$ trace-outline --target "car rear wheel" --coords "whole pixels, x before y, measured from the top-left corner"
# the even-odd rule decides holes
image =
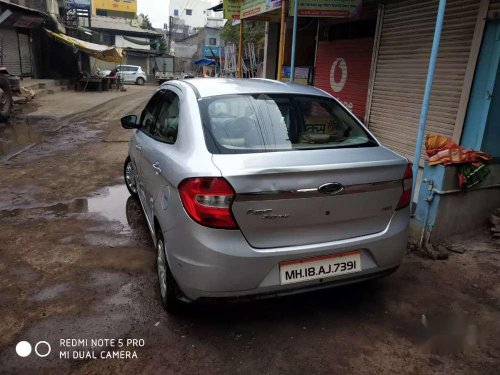
[[[130,194],[135,197],[137,196],[137,182],[135,173],[132,161],[131,160],[128,156],[124,164],[124,178],[126,186]]]
[[[138,79],[137,77],[136,83],[141,86],[145,84],[145,82],[144,78],[140,77]]]
[[[161,301],[165,310],[170,313],[176,313],[180,311],[185,304],[180,299],[182,295],[170,270],[166,256],[164,241],[162,234],[157,234],[157,270]]]
[[[0,122],[4,122],[8,120],[10,116],[13,104],[12,98],[12,94],[10,85],[8,79],[4,77],[0,77]]]

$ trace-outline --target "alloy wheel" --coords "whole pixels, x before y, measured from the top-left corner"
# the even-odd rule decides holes
[[[159,240],[157,246],[157,268],[160,291],[163,300],[166,298],[167,290],[167,278],[166,261],[163,243],[163,241]]]
[[[0,105],[2,105],[2,106],[6,104],[7,100],[7,96],[4,91],[4,90],[0,88]]]
[[[135,176],[132,164],[132,162],[128,162],[126,168],[125,173],[125,177],[126,183],[129,188],[133,193],[137,193],[137,189]]]

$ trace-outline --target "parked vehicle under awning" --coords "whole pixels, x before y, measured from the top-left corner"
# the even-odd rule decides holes
[[[107,46],[88,42],[80,40],[79,39],[62,34],[53,32],[49,30],[45,29],[48,34],[57,40],[70,46],[78,49],[96,58],[97,59],[109,62],[121,63],[123,59],[123,50],[120,48]]]

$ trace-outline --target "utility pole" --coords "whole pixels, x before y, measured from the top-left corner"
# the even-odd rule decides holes
[[[277,80],[281,80],[282,76],[282,69],[284,58],[285,43],[286,27],[286,0],[282,0],[281,19],[280,38],[279,43],[278,66],[277,76]]]
[[[171,15],[169,18],[169,23],[168,32],[169,36],[168,47],[168,53],[170,56],[171,51],[172,33],[172,26],[173,18]]]
[[[243,19],[240,19],[239,32],[239,39],[238,52],[237,73],[237,77],[239,78],[243,78],[242,66],[243,52]]]
[[[295,69],[296,47],[297,26],[298,20],[298,0],[294,0],[294,14],[293,25],[292,44],[291,59],[290,80],[293,84],[295,77]]]

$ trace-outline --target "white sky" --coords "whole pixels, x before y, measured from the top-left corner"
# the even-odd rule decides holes
[[[148,16],[154,27],[159,28],[163,28],[164,23],[168,23],[169,13],[169,8],[170,0],[138,0],[138,14],[142,13]],[[207,0],[215,5],[220,1],[217,0]]]
[[[168,23],[169,13],[169,0],[138,0],[138,14],[143,13],[148,16],[154,27],[159,28],[163,28],[164,23]]]

